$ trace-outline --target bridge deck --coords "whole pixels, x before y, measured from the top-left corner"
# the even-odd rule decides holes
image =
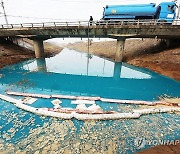
[[[90,26],[88,21],[74,22],[60,22],[38,23],[32,23],[18,24],[0,25],[0,37],[25,37],[33,39],[37,39],[38,38],[44,40],[52,38],[77,37],[85,37],[85,38],[89,37],[108,38],[108,37],[113,38],[125,37],[126,38],[176,38],[174,39],[180,38],[180,25],[170,25],[166,23],[160,23],[156,21],[122,21],[106,22],[108,21],[102,22],[94,22]],[[180,21],[175,21],[176,23]]]

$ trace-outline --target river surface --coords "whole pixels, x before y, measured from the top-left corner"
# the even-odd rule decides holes
[[[180,119],[178,113],[169,113],[145,115],[137,119],[110,120],[98,121],[80,121],[75,119],[69,120],[62,120],[55,118],[45,117],[32,114],[17,108],[13,104],[0,100],[0,128],[1,132],[0,137],[0,152],[19,153],[23,151],[33,153],[37,151],[44,153],[49,153],[53,151],[60,153],[120,153],[131,153],[151,147],[161,143],[158,141],[174,140],[180,138]],[[135,100],[146,100],[151,101],[158,100],[158,97],[166,95],[172,97],[180,97],[180,83],[146,69],[142,69],[125,63],[117,63],[92,55],[88,55],[85,53],[80,53],[73,50],[65,49],[62,52],[54,57],[37,60],[34,59],[6,67],[0,70],[0,93],[5,94],[5,90],[46,94],[64,94],[80,96],[98,96],[106,98],[110,98]],[[136,108],[143,108],[147,106],[133,105],[128,105],[108,103],[103,103],[99,101],[95,103],[105,110],[112,110],[120,112],[129,112]],[[51,101],[54,99],[39,99],[30,106],[39,107],[53,107]],[[77,106],[71,104],[71,100],[61,99],[62,103],[62,107],[70,107],[74,108]],[[143,141],[140,145],[138,141]]]

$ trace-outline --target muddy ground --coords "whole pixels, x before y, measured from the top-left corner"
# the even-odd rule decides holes
[[[168,46],[166,42],[160,40],[152,39],[146,39],[142,40],[138,39],[130,39],[132,40],[127,40],[125,44],[125,52],[123,61],[136,66],[147,68],[156,72],[164,75],[174,79],[180,81],[180,45],[177,44]],[[116,58],[114,57],[116,50],[116,41],[100,42],[94,42],[90,41],[89,52],[96,55],[112,59]],[[180,143],[176,144],[178,145],[166,145],[156,146],[152,148],[139,152],[137,153],[140,154],[161,154],[159,153],[168,154],[174,154],[179,152],[180,150]],[[81,51],[88,51],[88,42],[83,43],[81,42],[76,42],[78,43],[68,44],[67,46],[68,48],[75,49]]]
[[[169,145],[162,145],[156,146],[151,148],[137,153],[138,154],[179,154],[180,150],[180,140],[178,141],[177,139],[174,143],[174,146],[173,144]],[[177,140],[177,144],[175,143]]]
[[[142,67],[147,68],[156,72],[172,78],[176,80],[180,81],[180,47],[167,47],[165,43],[155,39],[143,39],[145,40],[137,39],[130,39],[126,40],[125,47],[124,61],[128,63],[133,65]],[[16,45],[4,40],[0,40],[0,68],[1,68],[7,65],[16,63],[25,60],[30,59],[35,57],[34,51],[20,47]],[[89,51],[93,54],[111,59],[113,59],[116,51],[116,41],[112,41],[96,42],[90,41]],[[59,46],[53,45],[49,43],[45,42],[44,44],[45,50],[45,56],[50,57],[55,55],[60,52],[63,48]],[[64,46],[69,48],[84,52],[87,52],[88,48],[88,43],[83,41],[71,44]],[[32,42],[27,42],[30,43]]]
[[[172,78],[176,80],[180,81],[180,46],[174,45],[176,46],[167,46],[166,42],[160,40],[152,39],[130,39],[125,41],[125,52],[123,61],[133,65],[142,67],[147,68],[156,72]],[[114,57],[116,50],[116,41],[96,42],[94,42],[90,41],[89,52],[100,56],[105,57],[112,59],[114,59]],[[86,42],[76,42],[78,43],[68,44],[67,47],[71,49],[75,49],[79,51],[86,51],[87,53],[88,47],[88,43]]]
[[[35,58],[35,56],[34,51],[33,51],[29,49],[23,48],[17,45],[12,43],[9,41],[4,40],[0,40],[0,68],[1,68],[7,65],[13,64],[26,60],[30,59]],[[58,46],[53,45],[53,46],[49,43],[44,43],[45,52],[45,56],[48,57],[54,56],[55,55],[60,52],[63,48],[62,48]]]
[[[180,47],[168,47],[163,43],[159,40],[151,39],[145,39],[143,40],[138,39],[134,40],[127,40],[125,46],[125,50],[124,61],[130,64],[150,69],[161,74],[168,76],[179,81],[180,81]],[[0,68],[1,68],[7,65],[16,63],[25,60],[35,58],[34,51],[20,47],[17,45],[13,44],[8,41],[0,40]],[[100,42],[94,42],[90,41],[90,53],[107,58],[114,59],[114,54],[116,50],[116,41]],[[154,154],[162,153],[166,154],[177,153],[180,151],[180,144],[174,146],[173,145],[169,146],[157,146],[153,148],[140,152],[139,154],[151,153]],[[45,56],[50,57],[55,55],[60,52],[63,48],[45,42]],[[75,49],[80,51],[87,52],[87,42],[83,43],[84,42],[79,42],[75,43],[66,45],[67,48]]]

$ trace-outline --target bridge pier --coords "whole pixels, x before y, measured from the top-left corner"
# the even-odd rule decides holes
[[[33,40],[34,49],[35,53],[35,57],[38,58],[43,58],[44,56],[44,51],[43,40],[39,39],[35,39],[37,40]]]
[[[43,72],[47,72],[47,69],[46,62],[45,58],[38,58],[40,59],[36,59],[37,69],[39,71]]]
[[[118,62],[122,62],[124,53],[124,49],[125,41],[126,38],[122,37],[118,37],[120,38],[117,38],[117,43],[115,57],[115,61]]]
[[[115,62],[114,65],[114,69],[113,76],[115,79],[119,79],[121,76],[122,63],[120,62]]]

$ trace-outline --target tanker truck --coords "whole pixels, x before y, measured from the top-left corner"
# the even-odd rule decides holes
[[[174,2],[162,2],[158,5],[154,4],[156,3],[144,4],[139,4],[121,5],[106,5],[106,7],[104,7],[103,17],[102,17],[101,21],[106,21],[125,20],[140,20],[153,19],[158,21],[159,22],[163,22],[172,23],[173,21],[176,17],[176,3]]]

